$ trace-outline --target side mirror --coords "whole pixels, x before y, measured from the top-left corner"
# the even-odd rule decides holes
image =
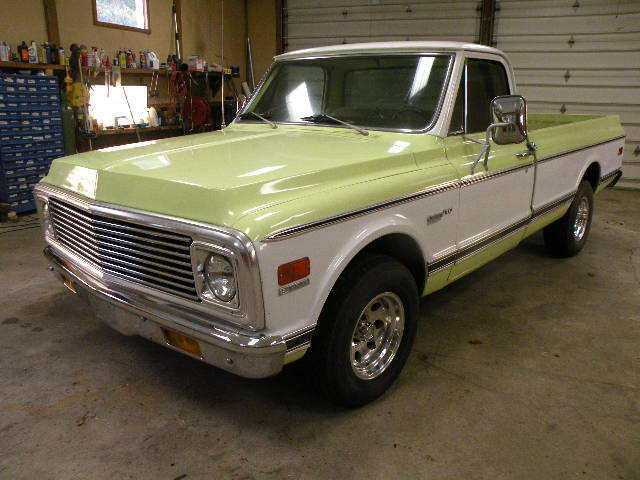
[[[496,96],[491,102],[490,107],[495,121],[486,129],[484,142],[464,137],[482,145],[483,146],[478,156],[472,165],[470,174],[474,174],[478,164],[482,159],[486,170],[488,166],[489,151],[491,147],[490,138],[497,144],[501,145],[521,143],[527,140],[527,148],[531,153],[535,150],[535,146],[528,141],[526,118],[526,100],[521,95]]]
[[[521,95],[509,95],[494,98],[491,102],[491,109],[494,119],[494,124],[508,124],[505,126],[498,126],[492,129],[491,134],[493,140],[496,144],[501,145],[521,143],[527,139],[527,125],[526,100]]]

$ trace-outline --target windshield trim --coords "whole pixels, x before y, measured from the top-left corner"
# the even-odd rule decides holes
[[[288,62],[299,62],[309,60],[336,58],[348,56],[410,56],[414,55],[421,56],[448,56],[449,60],[446,73],[437,107],[434,113],[430,123],[421,129],[411,129],[372,127],[357,125],[358,127],[365,128],[370,131],[379,131],[412,134],[422,134],[430,132],[436,125],[442,112],[442,109],[451,78],[452,71],[455,63],[456,56],[456,52],[450,51],[420,52],[415,52],[408,51],[404,52],[393,52],[386,54],[382,54],[378,52],[349,53],[341,54],[320,55],[311,57],[299,57],[277,60],[273,62],[256,87],[250,98],[242,109],[236,116],[232,123],[241,123],[260,124],[261,122],[248,119],[241,119],[240,116],[247,112],[255,97],[255,95],[262,87],[264,83],[269,77],[276,65]],[[338,128],[346,129],[351,127],[327,123],[316,123],[287,121],[289,122],[274,122],[279,125],[296,125]]]

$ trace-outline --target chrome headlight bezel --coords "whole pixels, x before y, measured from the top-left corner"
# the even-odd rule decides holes
[[[238,255],[231,249],[210,243],[201,241],[194,241],[191,247],[191,256],[197,293],[203,303],[211,304],[222,307],[236,313],[241,313],[240,307],[241,303],[241,293],[239,274]],[[222,257],[227,260],[233,269],[236,291],[235,295],[231,300],[227,301],[222,300],[217,297],[208,284],[205,274],[205,264],[211,255],[217,255]]]
[[[48,199],[44,196],[36,194],[35,192],[34,196],[37,212],[39,216],[42,229],[46,240],[55,239],[55,231],[54,231],[50,216]]]

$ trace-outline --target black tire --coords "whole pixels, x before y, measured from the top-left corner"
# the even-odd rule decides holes
[[[544,228],[544,239],[547,249],[554,255],[561,257],[570,257],[579,253],[586,243],[590,229],[593,215],[594,199],[593,190],[589,181],[583,180],[580,185],[572,203],[566,214],[561,218]],[[588,216],[584,232],[580,235],[576,235],[574,227],[578,216],[580,206],[584,201],[588,207]]]
[[[331,401],[340,405],[352,407],[360,406],[372,401],[384,393],[401,373],[410,352],[415,336],[419,307],[419,295],[414,278],[409,270],[402,264],[390,257],[378,254],[365,254],[344,272],[329,296],[319,320],[309,354],[310,367],[315,372],[314,379],[321,392]],[[392,292],[401,300],[404,311],[404,330],[396,353],[386,368],[374,378],[365,380],[357,376],[351,362],[351,344],[354,331],[364,309],[377,296],[386,292]]]

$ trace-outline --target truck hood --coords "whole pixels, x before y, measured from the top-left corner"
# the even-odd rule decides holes
[[[410,148],[411,136],[372,131],[368,137],[349,129],[309,126],[281,126],[275,130],[266,125],[235,124],[222,131],[137,143],[78,154],[56,160],[42,182],[78,193],[99,201],[223,226],[232,227],[242,216],[283,202],[352,184],[418,169]]]

